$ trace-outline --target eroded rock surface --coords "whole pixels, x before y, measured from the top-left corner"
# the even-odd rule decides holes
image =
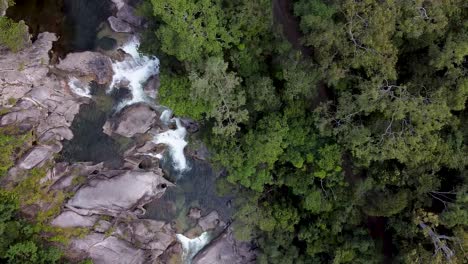
[[[224,233],[214,240],[192,259],[192,264],[206,264],[210,263],[223,264],[251,264],[255,263],[256,257],[255,252],[250,248],[252,248],[250,244],[244,242],[240,242],[235,240],[229,227]]]
[[[127,4],[124,4],[118,11],[116,15],[117,17],[118,18],[136,27],[137,27],[141,26],[142,22],[142,19],[136,15],[136,12],[134,8]]]
[[[10,105],[10,103],[24,97],[26,93],[30,91],[33,86],[37,86],[40,82],[40,80],[44,78],[48,72],[49,57],[48,52],[52,47],[52,43],[57,40],[57,37],[52,33],[45,32],[38,35],[37,40],[30,46],[16,53],[9,52],[8,50],[0,48],[0,105]]]
[[[71,242],[70,248],[74,251],[76,255],[89,256],[95,264],[108,264],[112,263],[127,264],[133,264],[144,263],[147,258],[147,254],[144,250],[136,248],[129,243],[113,236],[107,236],[103,234],[96,233],[92,233],[82,239],[76,239]]]
[[[52,159],[55,154],[61,151],[62,145],[60,141],[73,138],[73,132],[69,129],[75,116],[79,111],[80,105],[87,101],[68,91],[66,81],[55,75],[49,73],[49,57],[48,52],[52,47],[52,43],[58,39],[53,33],[39,33],[37,40],[30,46],[17,53],[13,53],[0,50],[0,105],[6,107],[6,113],[0,116],[0,126],[19,127],[21,132],[32,130],[35,137],[22,157],[19,158],[15,167],[11,169],[9,174],[5,181],[13,180],[21,170],[27,170],[42,166]]]
[[[137,104],[131,105],[124,108],[116,117],[111,120],[107,121],[104,127],[104,132],[110,135],[114,133],[118,134],[125,137],[132,137],[137,134],[141,134],[146,132],[151,129],[152,125],[159,119],[157,113],[147,105],[143,103],[139,103]]]
[[[174,185],[162,177],[162,171],[124,171],[116,170],[114,171],[106,171],[100,172],[84,186],[78,190],[74,196],[68,202],[66,207],[77,209],[80,214],[101,214],[105,215],[118,216],[124,213],[129,213],[154,199],[161,197],[164,193],[167,187]]]
[[[90,81],[93,80],[100,84],[109,84],[112,80],[113,75],[112,62],[110,58],[100,53],[96,52],[84,51],[86,52],[71,53],[66,56],[57,66],[58,69],[77,76],[78,77],[88,78]]]
[[[108,18],[108,21],[111,28],[113,30],[116,32],[127,33],[129,33],[133,31],[132,26],[126,22],[116,17],[112,16]]]
[[[138,244],[140,248],[145,249],[156,251],[160,251],[159,252],[158,256],[172,244],[175,240],[175,233],[170,224],[160,221],[153,220],[147,219],[137,219],[130,222],[122,223],[117,227],[116,234],[120,237],[134,244]]]
[[[91,227],[96,223],[98,219],[98,215],[90,216],[83,216],[76,213],[72,211],[65,211],[55,218],[51,223],[52,225],[65,228],[76,227]]]

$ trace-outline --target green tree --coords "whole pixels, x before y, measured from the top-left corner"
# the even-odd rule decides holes
[[[195,102],[202,102],[206,107],[206,114],[207,118],[214,118],[216,122],[213,129],[213,133],[229,137],[234,135],[239,129],[238,124],[247,121],[248,117],[248,112],[244,108],[246,101],[244,92],[240,89],[240,78],[234,73],[226,71],[229,65],[219,58],[212,57],[207,60],[202,71],[194,71],[190,74],[189,78],[191,82],[191,94]]]

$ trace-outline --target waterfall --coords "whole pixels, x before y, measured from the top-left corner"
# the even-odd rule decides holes
[[[91,98],[90,92],[90,88],[89,84],[85,84],[75,77],[70,77],[69,80],[68,85],[73,93],[74,93],[79,96]]]
[[[177,128],[174,130],[169,130],[160,134],[156,135],[153,141],[157,144],[166,144],[169,148],[170,154],[174,161],[174,167],[176,170],[183,171],[188,168],[186,159],[184,153],[184,149],[187,144],[185,137],[187,133],[186,129],[181,124],[179,118],[174,118]],[[163,118],[168,117],[163,113],[161,116],[161,120],[164,122]]]
[[[159,59],[153,57],[144,56],[138,53],[139,40],[135,36],[125,44],[122,48],[123,51],[128,54],[123,61],[119,61],[112,63],[114,74],[113,79],[108,91],[112,91],[120,82],[128,82],[128,87],[132,94],[132,99],[122,102],[117,108],[118,110],[128,105],[149,100],[143,90],[143,83],[149,79],[150,77],[159,73]]]
[[[181,244],[183,249],[183,253],[182,257],[183,261],[184,264],[190,264],[193,257],[211,241],[211,237],[208,232],[203,232],[200,236],[193,239],[188,238],[181,234],[177,234],[176,236],[179,241]]]
[[[121,48],[128,54],[123,61],[114,62],[112,66],[114,73],[112,82],[109,88],[108,92],[112,91],[120,82],[124,82],[128,83],[128,87],[132,94],[132,99],[121,102],[117,107],[117,111],[128,105],[140,102],[147,102],[153,104],[153,99],[147,97],[144,91],[143,83],[149,79],[150,77],[159,73],[159,60],[154,57],[142,56],[138,51],[139,41],[135,36]],[[187,144],[185,137],[187,133],[186,129],[181,124],[178,118],[171,119],[172,114],[172,110],[164,110],[160,117],[162,122],[167,125],[175,120],[177,129],[164,132],[155,136],[153,141],[158,144],[164,144],[168,146],[170,154],[174,162],[174,168],[179,171],[183,171],[188,168],[186,159],[184,153],[184,149]],[[147,154],[162,159],[161,154]]]

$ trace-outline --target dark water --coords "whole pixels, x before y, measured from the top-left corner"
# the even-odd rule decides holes
[[[60,38],[54,45],[53,52],[62,58],[68,52],[91,50],[96,46],[96,36],[99,29],[99,25],[107,19],[111,14],[111,9],[112,5],[110,0],[16,0],[16,5],[7,9],[7,16],[17,21],[24,20],[30,29],[33,39],[40,33],[46,31],[56,33]]]
[[[104,162],[107,167],[116,169],[123,165],[123,160],[122,155],[129,140],[124,139],[120,142],[109,136],[103,133],[103,126],[107,120],[113,113],[113,106],[118,102],[118,98],[105,94],[105,87],[92,84],[92,89],[93,101],[88,104],[81,105],[79,114],[75,118],[70,129],[74,132],[74,139],[62,142],[64,147],[58,160],[72,162],[82,162],[91,161],[97,163]]]
[[[163,168],[166,173],[166,177],[176,183],[177,187],[168,188],[162,198],[154,201],[146,206],[147,211],[146,218],[168,221],[175,221],[179,232],[183,232],[193,226],[194,223],[189,223],[186,215],[191,207],[196,207],[202,209],[202,215],[205,215],[214,210],[218,211],[223,221],[228,221],[233,212],[230,205],[232,197],[219,197],[216,191],[216,173],[208,162],[194,159],[188,159],[190,169],[182,174],[174,170],[170,158],[166,155],[161,163]]]
[[[55,57],[62,57],[71,52],[94,50],[98,44],[102,49],[111,49],[115,47],[115,40],[108,38],[97,40],[96,36],[100,26],[112,13],[110,0],[16,0],[16,5],[8,9],[7,15],[16,21],[25,20],[34,39],[40,33],[45,31],[57,33],[59,40],[54,45],[53,51]],[[230,205],[232,197],[219,197],[216,192],[216,174],[209,163],[197,160],[189,160],[191,169],[182,175],[174,170],[169,156],[166,155],[161,164],[166,172],[166,176],[178,185],[173,188],[169,188],[162,198],[147,205],[147,218],[176,222],[179,231],[185,231],[195,224],[189,222],[186,216],[190,207],[197,207],[202,209],[202,215],[207,214],[213,210],[217,211],[225,222],[232,216],[232,210]],[[102,128],[107,119],[113,114],[113,107],[127,94],[118,90],[111,96],[105,94],[106,87],[92,86],[93,99],[91,103],[82,106],[71,127],[75,137],[71,140],[62,142],[64,147],[57,160],[70,162],[89,161],[97,163],[104,162],[108,168],[119,168],[123,163],[122,155],[126,147],[131,143],[131,139],[113,138],[103,133]],[[136,4],[139,0],[132,0],[129,4]]]

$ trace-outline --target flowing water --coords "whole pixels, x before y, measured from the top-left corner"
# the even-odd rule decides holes
[[[69,52],[91,50],[95,48],[98,43],[96,36],[101,24],[111,15],[111,0],[15,0],[15,5],[7,9],[7,16],[17,21],[24,20],[29,27],[30,31],[34,39],[40,33],[46,31],[55,33],[60,37],[58,41],[54,43],[53,51],[57,56],[62,57]]]
[[[144,83],[151,77],[159,73],[159,60],[154,57],[143,56],[138,51],[139,42],[137,38],[133,36],[127,43],[123,45],[122,50],[124,51],[129,55],[121,62],[118,61],[113,64],[113,68],[114,74],[112,82],[109,89],[109,92],[113,91],[117,85],[123,82],[128,83],[128,88],[132,94],[132,99],[121,102],[117,108],[120,109],[127,105],[130,105],[139,102],[147,102],[154,105],[154,99],[148,98],[144,92],[143,87]]]
[[[167,153],[146,153],[145,155],[158,158],[167,178],[176,183],[176,187],[169,188],[161,199],[155,200],[146,206],[147,211],[146,218],[173,222],[178,233],[177,238],[182,245],[184,263],[190,263],[192,258],[216,236],[216,232],[204,232],[192,239],[182,234],[195,227],[196,222],[188,218],[187,214],[190,208],[197,207],[202,209],[202,215],[207,214],[213,210],[217,210],[222,221],[227,222],[232,215],[231,202],[232,197],[219,197],[215,189],[217,174],[208,162],[186,157],[184,151],[187,145],[187,132],[178,118],[172,118],[172,111],[164,107],[155,105],[155,100],[146,96],[143,89],[146,81],[151,77],[159,73],[159,60],[154,57],[144,56],[138,53],[139,38],[132,36],[121,47],[127,54],[123,61],[117,61],[113,63],[114,76],[110,87],[103,87],[93,83],[85,83],[72,76],[67,81],[72,91],[79,96],[90,98],[90,103],[81,106],[79,114],[75,118],[71,128],[75,137],[70,141],[63,142],[64,147],[58,160],[73,162],[82,161],[103,162],[110,168],[120,168],[123,163],[123,154],[127,147],[132,144],[132,139],[120,137],[111,137],[103,133],[102,128],[107,119],[126,106],[143,101],[161,112],[161,121],[168,126],[175,122],[176,128],[156,135],[153,140],[156,144],[164,144],[168,146]],[[56,32],[61,38],[54,45],[55,56],[63,57],[68,52],[95,50],[98,46],[105,51],[114,48],[117,42],[104,26],[103,33],[97,34],[103,23],[111,14],[111,0],[16,0],[17,5],[9,9],[7,15],[16,20],[25,20],[34,36],[43,31]],[[126,89],[117,89],[121,86],[127,86],[130,97],[125,93]]]

